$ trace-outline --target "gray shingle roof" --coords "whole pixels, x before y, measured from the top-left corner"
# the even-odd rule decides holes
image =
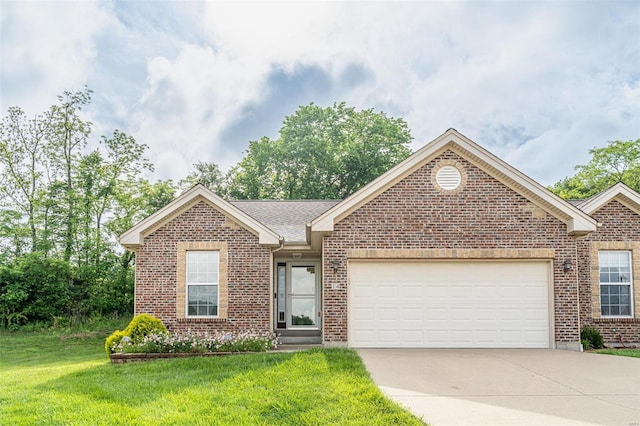
[[[229,202],[233,205],[281,236],[284,237],[286,242],[306,242],[306,224],[310,222],[341,201],[339,200],[285,200],[281,201],[267,200],[235,200]]]

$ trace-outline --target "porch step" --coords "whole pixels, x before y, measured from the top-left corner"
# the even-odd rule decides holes
[[[279,340],[280,344],[289,345],[297,345],[320,344],[322,343],[322,336],[320,330],[276,330],[276,333],[279,334]]]
[[[325,347],[321,344],[280,344],[274,351],[287,352],[292,352],[303,351],[316,348],[321,348]]]

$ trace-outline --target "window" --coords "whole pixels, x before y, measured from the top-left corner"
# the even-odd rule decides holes
[[[186,270],[187,312],[187,316],[197,316],[201,317],[218,316],[219,265],[219,251],[186,251],[186,258],[187,262]]]
[[[632,315],[632,290],[631,251],[599,251],[600,296],[601,312],[603,317],[610,316],[614,317],[619,316],[627,317]]]

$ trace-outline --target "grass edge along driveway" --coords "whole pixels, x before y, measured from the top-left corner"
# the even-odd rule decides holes
[[[252,354],[224,357],[177,359],[119,365],[110,364],[103,351],[104,336],[73,337],[38,333],[34,334],[0,334],[0,424],[74,424],[145,425],[168,424],[193,425],[232,424],[283,424],[314,425],[319,424],[382,425],[395,424],[420,425],[424,423],[385,397],[372,381],[357,352],[347,349],[317,349],[305,352]]]

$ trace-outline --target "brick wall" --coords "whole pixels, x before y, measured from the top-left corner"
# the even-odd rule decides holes
[[[577,280],[576,267],[564,274],[562,264],[568,258],[576,265],[576,242],[567,235],[566,224],[546,213],[477,167],[448,150],[434,160],[427,164],[345,218],[335,225],[333,233],[324,237],[323,244],[324,273],[323,280],[324,306],[324,339],[326,343],[347,341],[347,252],[362,249],[485,249],[489,257],[494,249],[553,249],[555,256],[553,260],[555,319],[555,341],[576,343],[579,339]],[[458,163],[466,172],[466,182],[463,189],[455,193],[442,193],[432,182],[432,169],[443,163],[449,164]],[[340,259],[338,271],[333,274],[331,260]],[[339,285],[339,289],[332,289],[333,284]]]
[[[578,242],[578,253],[580,257],[579,270],[580,302],[581,323],[590,325],[600,330],[606,343],[619,343],[621,338],[628,343],[640,343],[640,216],[616,200],[613,200],[591,215],[602,225],[587,238]],[[600,318],[599,293],[599,283],[597,257],[598,250],[632,250],[632,258],[633,287],[635,299],[634,313],[635,318]]]
[[[271,330],[270,305],[271,292],[270,281],[270,249],[258,245],[258,237],[234,223],[205,202],[199,202],[144,238],[143,245],[136,251],[136,294],[135,313],[149,313],[161,319],[171,332],[189,330],[200,333],[216,330],[251,330],[267,331]],[[182,319],[176,310],[177,296],[178,242],[226,243],[227,255],[227,276],[228,310],[225,319]]]

